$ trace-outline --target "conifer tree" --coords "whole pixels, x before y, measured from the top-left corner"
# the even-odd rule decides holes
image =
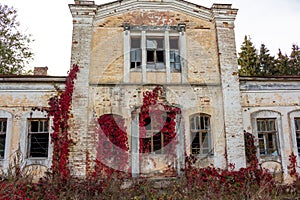
[[[298,45],[293,44],[292,48],[292,52],[291,52],[289,60],[289,64],[290,74],[293,75],[300,75],[300,50]]]
[[[257,52],[252,42],[250,37],[245,36],[244,41],[242,44],[241,48],[241,52],[237,53],[239,54],[238,63],[240,67],[239,73],[243,76],[254,76],[259,75],[260,71],[260,69],[258,63],[258,57]]]
[[[278,56],[275,62],[275,67],[273,72],[272,75],[290,75],[289,64],[289,58],[286,54],[282,54],[281,49],[279,49]]]
[[[269,51],[264,44],[261,44],[260,51],[258,58],[260,71],[261,72],[257,75],[268,76],[272,75],[274,68],[275,58],[272,56],[270,56]]]

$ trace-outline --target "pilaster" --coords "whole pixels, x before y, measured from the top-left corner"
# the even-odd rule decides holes
[[[215,24],[216,32],[216,36],[219,53],[219,62],[221,83],[223,99],[224,121],[226,142],[227,164],[231,163],[235,164],[236,169],[238,169],[246,166],[245,152],[244,145],[243,124],[242,119],[241,96],[239,88],[239,83],[238,68],[235,43],[234,22],[237,13],[237,9],[233,9],[230,4],[213,4],[211,10],[212,18]]]
[[[88,111],[89,87],[89,78],[90,56],[91,43],[92,35],[93,21],[97,8],[93,1],[75,0],[75,4],[70,4],[69,6],[73,19],[72,51],[71,58],[71,66],[74,64],[78,64],[80,68],[80,71],[75,82],[72,103],[73,124],[70,124],[70,131],[75,144],[72,148],[70,154],[70,163],[72,166],[72,173],[77,176],[85,175],[86,170],[84,165],[86,158],[87,142],[83,139],[87,137],[88,129],[88,118],[89,120]]]

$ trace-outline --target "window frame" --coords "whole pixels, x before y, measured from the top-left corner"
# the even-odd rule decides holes
[[[146,137],[144,138],[142,138],[144,145],[146,140],[148,144],[148,146],[144,147],[146,149],[142,149],[142,153],[157,154],[159,155],[164,154],[164,135],[165,133],[160,131],[160,128],[163,128],[164,125],[162,125],[154,120],[151,119],[153,119],[151,115],[147,118],[145,120],[149,119],[150,121],[150,123],[148,123],[144,126],[146,130]],[[166,114],[162,116],[164,122],[168,120],[168,115],[167,113],[163,113]],[[154,137],[159,136],[156,138],[159,138],[157,143],[155,142],[157,141]],[[155,147],[157,146],[161,147],[158,149]],[[148,143],[150,140],[150,144]]]
[[[2,140],[2,136],[4,136],[3,139],[4,143],[5,144],[1,145],[1,149],[3,145],[3,151],[2,148],[0,152],[4,151],[3,152],[3,155],[1,155],[2,153],[0,155],[0,160],[3,160],[5,157],[6,149],[5,151],[6,147],[6,140],[8,128],[8,119],[6,118],[2,118],[1,116],[0,121],[0,136]],[[4,126],[5,127],[5,131],[4,128]],[[5,122],[5,126],[4,125]]]
[[[181,55],[180,49],[181,51],[180,42],[180,34],[178,31],[168,30],[168,36],[165,35],[166,30],[159,30],[161,31],[153,30],[149,30],[145,31],[145,39],[143,42],[143,34],[141,30],[131,30],[130,33],[129,51],[132,52],[132,50],[136,50],[136,48],[132,48],[131,42],[132,38],[141,38],[141,43],[140,47],[141,51],[141,67],[132,67],[131,60],[131,52],[129,55],[129,65],[130,71],[137,71],[141,70],[142,66],[145,65],[146,69],[146,71],[166,71],[168,66],[170,67],[171,66],[170,55],[171,50],[175,51],[173,50],[175,49],[170,49],[170,45],[166,45],[166,40],[168,40],[167,44],[170,44],[170,39],[172,39],[176,38],[178,41],[178,49],[176,49],[178,53],[179,57],[179,61],[176,63],[180,63],[180,69],[177,70],[173,69],[169,70],[172,72],[181,72],[182,70],[181,58],[180,53]],[[157,48],[156,51],[158,50],[163,52],[163,62],[158,62],[154,60],[153,62],[148,62],[147,59],[147,55],[148,49],[151,50],[151,48],[147,48],[147,39],[150,38],[162,38],[163,42],[163,47],[161,48]],[[153,65],[153,67],[149,66]],[[145,58],[142,57],[145,56]],[[169,59],[166,58],[168,57]],[[169,62],[168,64],[166,63]]]
[[[255,144],[257,151],[256,155],[259,160],[260,163],[267,162],[265,161],[270,161],[281,162],[281,157],[285,155],[284,151],[281,147],[281,142],[285,141],[284,140],[284,137],[282,128],[282,124],[281,113],[277,111],[271,110],[257,110],[251,113],[251,122],[253,134],[254,134],[256,139],[258,138],[257,130],[257,126],[256,119],[267,118],[272,118],[276,119],[276,124],[275,122],[276,130],[276,137],[277,151],[277,155],[262,155],[261,156],[258,142],[256,140]]]
[[[211,124],[211,116],[207,114],[203,113],[197,113],[192,115],[191,115],[189,119],[190,135],[190,152],[192,155],[196,155],[201,157],[208,156],[213,154],[212,151],[213,147],[212,143]],[[193,145],[195,137],[195,135],[198,135],[199,141],[199,146],[198,148],[194,148]],[[205,148],[203,148],[203,144],[205,141],[203,141],[203,134],[206,134],[207,142],[205,143],[207,143]],[[197,126],[197,118],[199,121],[198,125],[200,126],[199,129],[195,126]],[[197,151],[195,154],[194,149],[198,149],[198,153]],[[196,128],[193,128],[192,121],[194,122],[194,127]],[[204,125],[203,128],[201,127],[202,123]],[[205,119],[207,121],[207,125],[205,121]],[[204,152],[204,150],[207,150],[207,152]],[[204,120],[203,122],[201,121]]]
[[[278,142],[277,135],[278,131],[277,130],[276,122],[276,118],[256,118],[257,129],[258,147],[260,156],[278,156],[279,154]],[[260,121],[264,124],[265,130],[261,130],[262,126],[262,123],[259,127],[258,123]],[[272,127],[270,123],[268,126],[268,122],[273,122],[272,129],[267,129]],[[263,145],[261,148],[261,140],[263,143]],[[263,152],[265,153],[262,153],[262,148],[263,147]],[[270,142],[270,138],[272,139]],[[275,155],[273,154],[276,153]]]
[[[49,154],[49,150],[50,132],[50,120],[46,118],[29,118],[27,121],[28,126],[27,131],[27,158],[34,159],[47,159]],[[31,154],[36,154],[36,152],[33,152],[32,147],[33,140],[32,136],[34,135],[47,135],[47,141],[46,145],[47,145],[45,152],[42,152],[46,155],[44,156],[35,156]],[[38,123],[38,132],[32,131],[32,122],[36,122],[37,121]],[[43,129],[41,132],[40,127],[40,122],[43,122]],[[47,122],[47,128],[45,131],[45,122]]]
[[[295,132],[295,140],[296,138],[295,144],[297,151],[298,156],[300,156],[300,117],[296,117],[294,118]],[[299,127],[297,127],[297,125],[296,121],[299,121]]]

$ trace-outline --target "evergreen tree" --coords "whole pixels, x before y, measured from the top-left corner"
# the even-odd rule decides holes
[[[273,75],[291,75],[291,70],[289,68],[290,64],[289,66],[289,57],[285,54],[284,56],[282,53],[280,49],[279,48],[278,56],[275,62],[275,65],[274,70],[272,74]]]
[[[289,64],[290,74],[293,75],[300,75],[300,51],[299,46],[294,44],[292,47],[292,51],[289,59]]]
[[[260,74],[260,69],[258,63],[258,57],[257,52],[252,42],[251,41],[250,37],[245,36],[244,41],[242,44],[241,48],[241,52],[239,53],[238,64],[240,65],[240,69],[239,71],[240,75],[245,76],[255,76]]]
[[[25,64],[28,64],[30,59],[32,59],[33,55],[28,45],[32,41],[29,35],[22,34],[19,30],[19,22],[16,20],[17,16],[17,12],[14,8],[10,8],[6,5],[2,5],[0,2],[0,74],[19,74],[24,73]]]
[[[267,76],[272,75],[274,69],[274,65],[275,59],[273,56],[270,56],[269,51],[264,44],[261,44],[260,51],[258,57],[260,72],[258,75]]]

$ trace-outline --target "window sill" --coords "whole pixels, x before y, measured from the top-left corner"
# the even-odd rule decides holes
[[[50,164],[50,159],[46,157],[35,157],[33,158],[27,158],[25,159],[26,163],[26,165],[41,165],[48,166],[49,162]]]

